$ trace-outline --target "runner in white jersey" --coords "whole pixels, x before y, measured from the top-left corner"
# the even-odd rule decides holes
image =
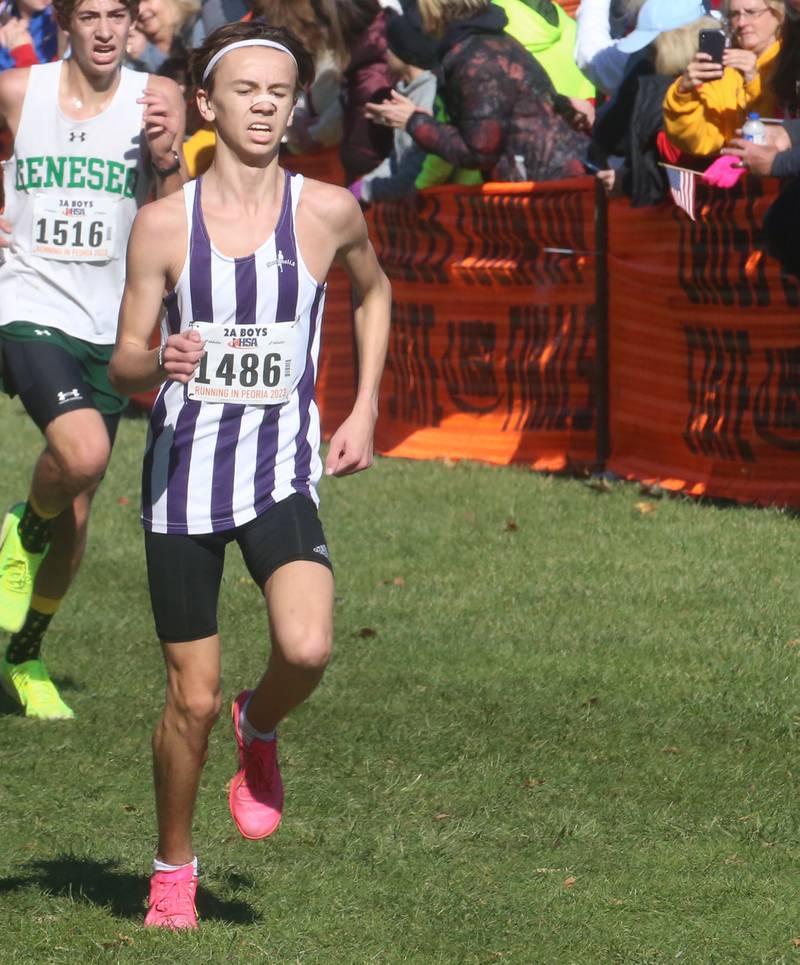
[[[83,555],[91,499],[105,471],[124,399],[109,385],[107,373],[124,279],[126,242],[136,212],[154,185],[158,194],[179,188],[183,181],[177,153],[183,134],[183,104],[178,86],[164,78],[135,73],[120,67],[138,0],[55,0],[60,27],[67,31],[71,52],[68,60],[0,73],[0,121],[6,120],[14,139],[13,155],[4,167],[5,213],[0,222],[0,355],[3,389],[19,398],[45,437],[45,448],[35,465],[29,496],[6,515],[0,534],[0,628],[12,633],[0,670],[0,682],[30,718],[70,718],[74,713],[59,696],[40,658],[42,638],[67,589]]]
[[[143,518],[151,600],[167,673],[166,703],[153,742],[159,839],[145,924],[174,929],[197,927],[194,900],[198,873],[192,838],[192,815],[210,732],[220,710],[220,641],[217,629],[217,604],[226,544],[235,540],[266,601],[272,645],[267,667],[253,689],[241,691],[232,708],[240,766],[230,785],[229,805],[236,827],[247,839],[265,838],[277,829],[283,811],[283,788],[277,761],[275,727],[320,683],[332,646],[333,579],[327,544],[318,518],[316,484],[321,474],[319,420],[314,395],[326,276],[334,260],[348,271],[356,298],[355,327],[359,366],[357,397],[350,415],[333,436],[323,471],[337,477],[370,466],[379,382],[387,345],[391,299],[389,285],[375,258],[359,206],[347,190],[289,174],[278,166],[278,151],[299,91],[314,76],[311,57],[288,31],[254,23],[219,27],[195,54],[199,112],[217,131],[215,160],[203,178],[138,213],[128,248],[128,272],[110,377],[120,392],[143,391],[163,383],[153,408],[143,470]],[[159,349],[148,348],[166,288],[166,318]]]

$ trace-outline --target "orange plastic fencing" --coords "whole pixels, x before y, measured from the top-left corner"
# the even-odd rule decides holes
[[[407,202],[373,205],[368,214],[369,230],[379,258],[393,285],[392,326],[375,448],[388,455],[415,458],[471,458],[499,464],[514,462],[555,471],[594,463],[596,450],[595,363],[595,319],[594,182],[589,178],[541,185],[486,185],[474,188],[447,187],[430,190]]]
[[[775,186],[750,178],[735,192],[698,188],[696,225],[672,205],[634,210],[623,200],[610,206],[608,251],[611,469],[627,478],[659,483],[666,488],[754,503],[800,505],[800,292],[794,281],[781,276],[776,263],[759,252],[759,231],[766,208],[774,196]]]
[[[335,266],[328,275],[316,393],[320,414],[323,437],[328,439],[350,412],[355,397],[356,369],[352,320],[353,316],[350,286],[345,271]],[[312,155],[282,157],[281,165],[291,171],[301,173],[306,177],[344,186],[344,174],[336,147]]]

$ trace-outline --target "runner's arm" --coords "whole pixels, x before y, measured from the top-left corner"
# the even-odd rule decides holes
[[[147,141],[157,198],[163,197],[179,189],[188,178],[182,149],[185,131],[185,104],[179,88],[173,80],[156,75],[150,75],[147,87],[138,102],[144,105],[142,120]],[[165,177],[158,172],[171,170],[177,164],[177,170]]]
[[[170,335],[161,349],[150,347],[151,337],[162,313],[162,300],[172,267],[170,259],[181,242],[181,228],[185,234],[185,223],[168,216],[176,212],[164,212],[163,203],[155,202],[142,208],[135,219],[128,245],[127,258],[127,276],[121,304],[116,343],[109,367],[109,378],[113,386],[123,395],[147,391],[158,386],[167,378],[184,383],[191,378],[203,353],[203,344],[198,333]]]
[[[0,128],[7,125],[14,138],[19,120],[19,115],[27,86],[29,69],[11,69],[0,72]],[[12,229],[11,221],[0,216],[0,248],[8,247],[10,243],[10,236]],[[0,204],[2,204],[2,186],[0,186]]]
[[[331,212],[334,225],[339,227],[342,240],[335,260],[348,272],[356,303],[355,316],[355,332],[359,371],[358,385],[355,403],[349,415],[332,437],[325,467],[326,474],[340,476],[366,469],[372,464],[374,429],[378,413],[378,396],[388,343],[391,311],[391,286],[379,264],[367,233],[367,227],[358,203],[349,193],[342,194]]]

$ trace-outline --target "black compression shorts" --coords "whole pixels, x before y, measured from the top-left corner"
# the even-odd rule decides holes
[[[5,331],[0,341],[3,359],[3,384],[9,394],[18,395],[30,417],[42,432],[59,415],[79,409],[93,408],[103,417],[112,446],[116,433],[121,412],[126,400],[114,394],[108,382],[107,369],[112,346],[95,346],[70,337],[56,331],[16,323],[6,327],[18,335],[17,329],[29,328],[33,331],[47,333],[36,339],[20,336],[12,339]]]
[[[198,535],[180,535],[145,532],[145,546],[151,603],[158,636],[162,642],[176,643],[201,639],[217,634],[217,606],[227,544],[236,539],[251,576],[259,588],[263,588],[269,577],[281,566],[294,561],[313,561],[332,569],[322,526],[314,503],[304,495],[293,494],[243,526],[218,533]]]

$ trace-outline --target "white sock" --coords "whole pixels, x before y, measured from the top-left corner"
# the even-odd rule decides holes
[[[153,862],[153,872],[172,872],[180,870],[187,867],[190,863],[193,867],[193,872],[196,877],[198,874],[198,860],[197,856],[194,856],[191,862],[181,865],[172,865],[162,861],[156,857]]]
[[[247,718],[246,711],[249,704],[249,700],[240,714],[239,721],[239,728],[247,746],[255,739],[270,741],[275,739],[275,728],[267,733],[263,733],[256,730]]]

